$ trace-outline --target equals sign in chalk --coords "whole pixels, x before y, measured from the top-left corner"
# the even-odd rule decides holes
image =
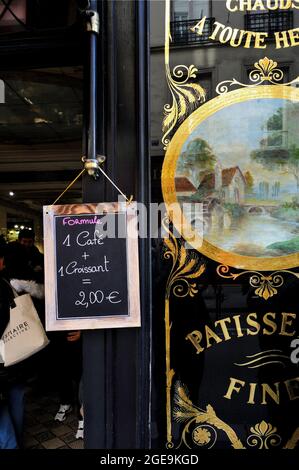
[[[82,283],[85,284],[91,284],[91,279],[82,279]]]

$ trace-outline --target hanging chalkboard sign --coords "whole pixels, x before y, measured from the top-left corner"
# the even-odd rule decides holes
[[[140,326],[138,246],[136,203],[100,203],[94,204],[44,206],[44,213],[46,324],[46,330],[60,330],[129,327]]]

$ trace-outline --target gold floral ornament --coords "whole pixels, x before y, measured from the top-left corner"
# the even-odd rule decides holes
[[[196,282],[192,282],[203,274],[205,270],[205,265],[201,263],[197,252],[186,249],[182,242],[176,239],[174,235],[169,228],[170,219],[166,216],[162,221],[162,225],[168,236],[164,238],[165,249],[164,258],[172,261],[172,267],[166,283],[165,300],[165,334],[166,356],[166,405],[167,427],[167,448],[173,448],[171,425],[171,390],[173,378],[175,373],[170,364],[170,334],[171,330],[170,313],[170,297],[172,292],[177,297],[185,297],[189,295],[192,297],[198,292]]]
[[[202,446],[205,445],[209,448],[213,447],[217,439],[217,431],[221,430],[221,431],[225,432],[234,449],[244,449],[242,442],[238,438],[234,430],[217,416],[212,406],[207,404],[206,410],[200,408],[194,405],[190,399],[186,388],[178,381],[175,388],[175,394],[174,398],[175,406],[173,412],[174,419],[178,422],[186,422],[182,434],[181,441],[178,447],[179,447],[183,444],[189,448],[188,439],[192,425],[196,425],[196,426],[192,433],[192,440],[194,444]],[[213,438],[211,435],[213,432]]]
[[[195,443],[199,445],[203,445],[208,444],[211,440],[211,432],[205,427],[197,426],[194,430],[192,434],[192,438]]]
[[[267,300],[272,297],[278,293],[278,288],[284,284],[284,279],[282,275],[283,273],[290,274],[294,276],[298,279],[299,277],[299,273],[294,272],[289,270],[283,270],[274,272],[268,275],[255,271],[243,271],[238,273],[230,272],[230,267],[225,265],[219,265],[216,270],[218,275],[223,278],[235,280],[239,277],[247,274],[251,274],[249,281],[250,285],[255,289],[254,293],[265,300]]]
[[[277,428],[273,426],[269,423],[266,423],[263,419],[263,421],[250,428],[252,434],[247,438],[247,442],[249,446],[253,447],[257,447],[260,449],[269,449],[269,446],[272,447],[278,446],[281,442],[281,437],[277,433]]]
[[[284,74],[282,70],[276,67],[278,66],[277,62],[266,57],[253,64],[255,68],[249,74],[249,79],[253,84],[245,84],[239,81],[234,78],[231,80],[226,80],[218,84],[216,88],[216,92],[221,95],[227,93],[231,87],[236,86],[251,88],[258,85],[264,84],[264,83],[276,85],[280,84],[285,86],[294,84],[299,82],[299,77],[295,78],[295,79],[288,83],[283,83]]]
[[[205,100],[205,91],[198,83],[187,83],[191,79],[196,79],[198,69],[193,65],[188,66],[184,65],[177,65],[171,74],[169,62],[169,51],[170,41],[172,40],[170,32],[170,1],[166,0],[165,9],[165,66],[166,78],[172,99],[172,104],[166,104],[164,107],[164,116],[162,130],[164,134],[162,138],[162,141],[165,151],[170,141],[170,136],[176,125],[184,120],[184,118],[196,108],[199,104]]]
[[[255,69],[250,72],[249,77],[250,81],[259,83],[268,82],[272,84],[276,84],[282,80],[284,76],[283,71],[277,68],[278,63],[275,61],[266,57],[260,60],[254,64]]]
[[[261,276],[255,275],[250,277],[250,285],[253,287],[259,286],[254,290],[255,294],[267,300],[277,294],[278,292],[276,287],[281,287],[284,282],[283,276],[277,274],[275,275],[268,275],[270,276],[260,275]]]

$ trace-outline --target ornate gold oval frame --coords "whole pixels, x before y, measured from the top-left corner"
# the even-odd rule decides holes
[[[169,216],[185,240],[194,248],[208,257],[227,266],[231,266],[239,269],[260,270],[264,271],[293,268],[299,266],[299,253],[284,256],[269,258],[261,258],[241,255],[223,250],[213,245],[201,237],[198,233],[194,231],[182,212],[180,205],[177,199],[175,184],[175,177],[177,162],[183,146],[186,140],[199,124],[220,110],[231,105],[259,98],[269,99],[274,98],[287,99],[299,102],[299,90],[295,88],[282,85],[264,85],[259,86],[235,90],[219,96],[211,100],[192,113],[181,125],[175,133],[168,146],[163,165],[162,174],[162,186],[163,196]],[[180,226],[175,222],[180,220]]]

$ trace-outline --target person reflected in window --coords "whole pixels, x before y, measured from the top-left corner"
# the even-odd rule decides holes
[[[25,229],[19,231],[18,240],[11,242],[7,245],[6,255],[5,259],[8,276],[12,279],[32,280],[38,282],[38,283],[43,282],[43,269],[44,263],[43,256],[35,245],[35,234],[33,230]]]
[[[22,363],[5,368],[3,362],[2,356],[0,359],[0,449],[16,449],[22,447],[23,422],[24,410],[24,400],[25,390],[23,372],[24,372]],[[3,274],[4,262],[4,249],[0,246],[0,339],[2,336],[10,319],[10,308],[14,306],[14,295],[9,283],[5,278]]]
[[[68,332],[55,332],[50,335],[52,356],[54,358],[56,379],[59,396],[59,407],[53,419],[58,422],[64,422],[69,414],[74,409],[76,413],[78,421],[78,427],[76,435],[77,439],[83,438],[83,417],[81,412],[82,402],[80,404],[79,392],[79,388],[82,372],[82,352],[81,331],[72,331]]]

